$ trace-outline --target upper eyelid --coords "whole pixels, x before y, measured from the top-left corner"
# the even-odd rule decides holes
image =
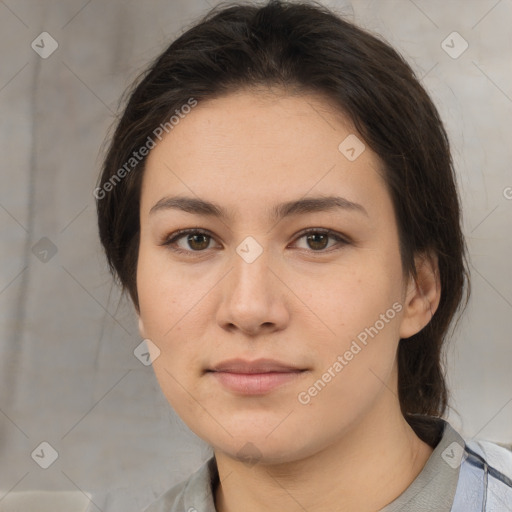
[[[177,241],[187,235],[196,234],[203,234],[209,236],[214,239],[216,239],[215,235],[209,231],[205,229],[199,228],[186,228],[188,229],[178,230],[166,236],[163,241],[163,244],[166,244]]]

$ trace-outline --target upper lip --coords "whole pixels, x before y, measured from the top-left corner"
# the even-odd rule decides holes
[[[250,374],[252,373],[289,372],[303,371],[304,369],[294,365],[270,359],[263,358],[250,361],[238,358],[224,361],[207,370],[209,371]]]

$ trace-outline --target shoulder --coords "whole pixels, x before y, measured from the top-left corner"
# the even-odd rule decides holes
[[[453,448],[456,443],[455,452],[460,451],[459,464],[467,464],[471,466],[487,472],[494,478],[501,480],[508,485],[512,487],[512,445],[506,445],[476,438],[466,437],[457,432],[447,420],[440,420],[440,423],[444,426],[443,435],[451,442],[448,448]]]
[[[141,512],[172,512],[179,509],[180,506],[183,511],[184,491],[190,478],[173,486],[162,494],[153,502]]]
[[[511,449],[489,441],[472,439],[466,441],[466,450],[471,457],[469,462],[483,467],[488,472],[490,477],[498,480],[512,488],[512,453]]]
[[[470,439],[465,441],[464,458],[461,468],[459,483],[461,504],[468,499],[473,503],[479,503],[483,510],[490,512],[504,511],[512,502],[512,451],[495,443],[483,440]],[[461,510],[473,510],[470,508],[461,508]]]
[[[213,488],[216,484],[218,479],[218,475],[215,457],[212,457],[201,465],[199,469],[191,475],[185,480],[173,486],[158,497],[155,501],[145,508],[142,512],[198,512],[200,508],[206,512],[215,511],[213,495]]]

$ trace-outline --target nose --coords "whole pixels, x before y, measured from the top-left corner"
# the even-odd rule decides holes
[[[217,322],[222,328],[232,331],[238,330],[248,335],[253,336],[263,332],[267,333],[284,329],[289,320],[289,309],[285,292],[286,288],[276,274],[280,274],[276,268],[269,268],[271,263],[268,252],[266,250],[255,260],[251,262],[245,261],[238,253],[234,253],[232,261],[233,268],[223,281],[222,299],[217,312]]]

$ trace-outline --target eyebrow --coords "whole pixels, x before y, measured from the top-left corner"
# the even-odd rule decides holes
[[[285,202],[273,206],[270,212],[270,220],[276,221],[288,216],[318,212],[325,212],[339,209],[349,211],[358,212],[368,216],[366,209],[362,205],[339,196],[322,196],[320,197],[314,197],[304,198],[297,200]],[[163,211],[173,209],[179,210],[193,214],[216,217],[224,220],[228,219],[230,215],[226,210],[216,203],[197,198],[181,196],[175,196],[173,197],[164,197],[157,202],[150,210],[149,215],[153,214],[159,211]]]

